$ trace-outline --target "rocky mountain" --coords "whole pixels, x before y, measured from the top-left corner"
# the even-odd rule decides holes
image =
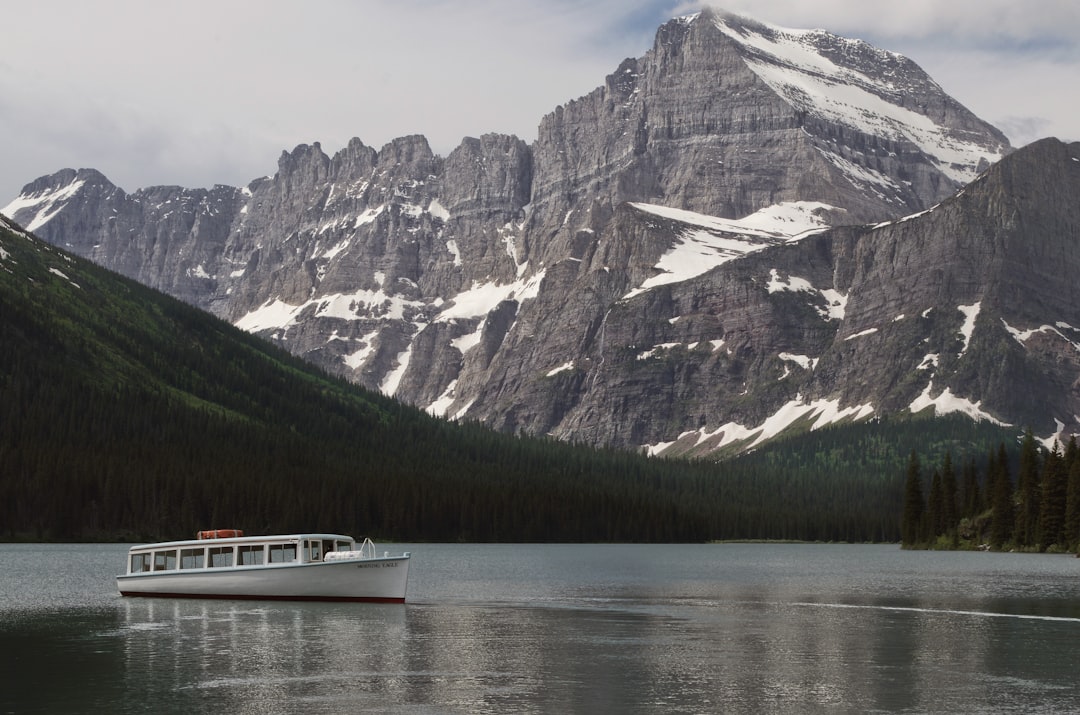
[[[1075,421],[1071,393],[1076,317],[1068,307],[1068,249],[1078,222],[1051,197],[1076,196],[1074,148],[1047,142],[1013,154],[1004,135],[960,106],[909,59],[820,31],[787,30],[708,10],[664,24],[644,57],[624,60],[599,88],[542,118],[535,143],[500,134],[466,139],[444,159],[421,136],[402,137],[376,151],[356,138],[331,158],[317,144],[282,153],[276,174],[239,188],[152,187],[127,194],[94,170],[65,170],[31,183],[3,212],[40,236],[228,319],[330,370],[449,418],[479,420],[501,429],[673,454],[750,446],[786,428],[934,406],[1048,430]]]

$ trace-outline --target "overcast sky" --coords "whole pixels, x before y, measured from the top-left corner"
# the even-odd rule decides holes
[[[444,157],[465,137],[491,132],[512,133],[532,142],[542,115],[600,85],[625,57],[641,57],[650,47],[657,27],[668,19],[697,10],[702,3],[661,0],[235,0],[189,0],[173,3],[138,0],[0,0],[4,34],[0,47],[0,207],[16,196],[26,182],[64,168],[96,167],[127,192],[159,183],[205,188],[217,183],[241,186],[260,176],[274,174],[281,151],[317,141],[331,155],[354,136],[376,149],[397,136],[421,132]],[[964,105],[1005,132],[1016,147],[1045,136],[1080,141],[1080,0],[734,0],[711,4],[787,28],[821,28],[908,55]]]

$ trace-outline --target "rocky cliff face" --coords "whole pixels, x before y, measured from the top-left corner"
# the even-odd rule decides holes
[[[640,423],[641,442],[672,453],[702,453],[726,445],[745,447],[793,424],[818,425],[841,419],[935,408],[938,413],[961,411],[974,417],[1035,428],[1042,436],[1076,432],[1080,392],[1080,344],[1076,246],[1080,245],[1080,144],[1066,145],[1051,139],[1031,145],[1002,160],[965,189],[926,212],[877,225],[835,228],[729,262],[706,274],[623,301],[607,320],[606,399],[629,398],[642,371],[655,371],[648,384],[664,388],[652,407],[654,418]],[[662,414],[684,429],[670,445],[675,429],[656,429]],[[667,319],[641,320],[658,303]],[[656,331],[642,344],[639,339],[644,323]]]
[[[221,185],[209,190],[164,186],[153,187],[128,195],[94,169],[65,170],[27,185],[19,198],[5,212],[48,240],[150,286],[196,304],[205,303],[207,279],[206,267],[217,267],[234,218],[243,205],[243,191]]]
[[[276,174],[239,189],[219,186],[208,192],[157,186],[128,195],[93,170],[63,171],[30,184],[4,212],[45,238],[264,335],[330,370],[448,417],[478,419],[497,427],[597,443],[701,451],[773,431],[788,415],[861,416],[909,406],[911,389],[932,399],[961,376],[948,353],[921,353],[926,324],[946,338],[960,305],[983,305],[973,320],[986,322],[985,300],[974,286],[991,275],[947,260],[958,247],[907,235],[927,219],[866,227],[931,209],[1010,151],[1005,137],[952,100],[910,60],[825,33],[783,30],[732,16],[709,12],[665,24],[644,57],[624,61],[599,89],[544,116],[532,146],[510,135],[468,138],[445,159],[433,154],[423,136],[404,137],[376,150],[356,140],[330,158],[317,144],[282,153]],[[891,334],[911,338],[912,367],[893,354],[870,361],[865,351]],[[987,395],[981,408],[1008,420],[1020,417],[1002,408]],[[971,367],[955,390],[968,389],[986,374]],[[943,233],[954,244],[961,240],[959,216]],[[895,366],[884,393],[874,375],[887,370]]]

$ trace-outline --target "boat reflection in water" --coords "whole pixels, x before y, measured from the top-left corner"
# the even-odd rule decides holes
[[[124,599],[119,610],[125,698],[142,698],[150,706],[146,712],[204,712],[220,708],[237,712],[334,712],[341,703],[383,703],[384,689],[396,681],[381,674],[406,671],[406,608],[392,604],[371,604],[363,608],[341,603],[251,602],[187,599]]]

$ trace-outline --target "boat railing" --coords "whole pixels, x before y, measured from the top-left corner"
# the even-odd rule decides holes
[[[376,558],[375,546],[370,538],[365,538],[363,542],[358,549],[349,551],[340,551],[328,552],[324,557],[324,561],[372,559]]]

